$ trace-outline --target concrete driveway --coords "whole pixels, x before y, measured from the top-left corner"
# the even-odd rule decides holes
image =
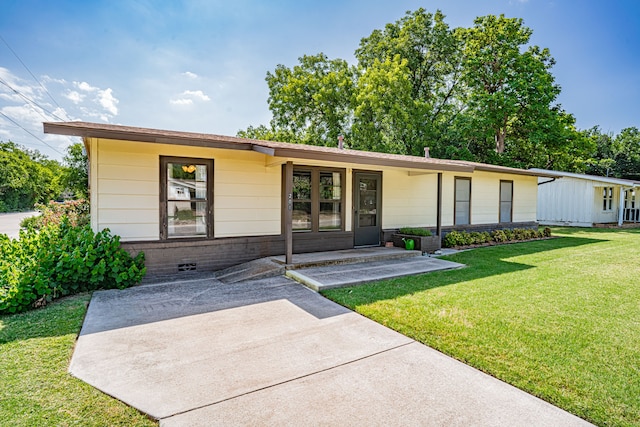
[[[229,284],[210,279],[141,286],[122,291],[103,291],[94,293],[70,366],[70,373],[159,420],[161,426],[268,425],[316,426],[321,425],[574,426],[590,424],[551,405],[329,301],[312,291],[283,277]]]
[[[20,224],[23,219],[29,217],[41,214],[40,212],[34,211],[30,211],[28,212],[4,213],[0,213],[0,234],[5,234],[11,238],[15,238],[19,237]]]

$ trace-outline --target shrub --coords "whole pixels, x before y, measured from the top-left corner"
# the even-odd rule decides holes
[[[504,230],[494,230],[491,234],[491,236],[492,240],[498,243],[500,243],[508,241],[507,237]]]
[[[444,247],[466,246],[470,245],[487,243],[492,242],[502,243],[510,241],[527,240],[548,237],[551,235],[551,231],[548,227],[543,230],[526,229],[500,230],[495,230],[491,232],[476,232],[452,231],[445,236],[443,243]]]
[[[465,245],[466,239],[462,232],[455,231],[451,231],[444,237],[443,244],[446,247],[450,247],[461,246]]]
[[[89,224],[90,220],[89,211],[89,202],[83,199],[60,202],[50,201],[47,205],[40,204],[36,204],[36,208],[42,215],[26,218],[21,223],[21,227],[26,229],[32,227],[38,230],[50,224],[61,224],[63,218],[66,217],[72,226],[77,226],[81,227]]]
[[[111,235],[108,229],[94,234],[89,226],[74,227],[66,217],[58,224],[49,224],[38,230],[31,228],[20,231],[20,240],[13,240],[0,234],[0,313],[12,313],[43,305],[55,298],[76,293],[98,289],[125,288],[141,281],[146,271],[144,264],[144,254],[141,252],[133,258],[120,247],[119,237]]]
[[[431,231],[424,229],[420,228],[404,227],[399,229],[399,233],[402,234],[412,235],[419,236],[423,236],[427,237],[432,235]]]

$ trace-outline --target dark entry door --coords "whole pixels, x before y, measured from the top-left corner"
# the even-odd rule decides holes
[[[354,245],[359,246],[380,245],[381,219],[381,174],[369,172],[354,172],[354,188],[353,192],[354,196]]]

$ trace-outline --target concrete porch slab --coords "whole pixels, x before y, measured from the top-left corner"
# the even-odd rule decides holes
[[[465,265],[436,258],[420,256],[410,258],[367,262],[344,265],[333,265],[301,269],[287,270],[286,275],[295,280],[316,291],[340,287],[351,286],[375,281],[451,269],[461,268]]]

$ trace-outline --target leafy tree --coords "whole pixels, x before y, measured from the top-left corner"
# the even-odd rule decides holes
[[[541,49],[537,46],[531,46],[523,52],[522,48],[529,43],[532,30],[524,26],[522,19],[499,17],[489,15],[475,19],[473,28],[456,30],[463,43],[463,71],[462,78],[468,91],[464,102],[467,106],[466,114],[471,115],[473,125],[479,131],[475,136],[478,140],[492,141],[497,153],[504,153],[508,134],[515,132],[517,128],[526,129],[528,124],[538,121],[548,114],[550,106],[560,92],[559,86],[555,85],[550,69],[555,62],[547,49]]]
[[[452,118],[463,108],[457,101],[460,75],[460,45],[453,32],[444,21],[445,16],[439,11],[432,15],[421,8],[414,12],[409,12],[400,20],[386,25],[384,30],[374,30],[370,36],[363,39],[356,53],[361,73],[356,92],[355,113],[353,138],[357,147],[406,154],[421,155],[427,142],[436,155],[445,150],[437,144]]]
[[[615,154],[617,150],[614,144],[614,137],[613,133],[603,133],[597,125],[592,128],[582,132],[584,137],[590,140],[593,146],[592,152],[587,156],[586,165],[586,173],[599,176],[614,176],[616,168]]]
[[[15,211],[30,209],[37,203],[43,203],[59,196],[62,190],[61,176],[63,172],[63,168],[58,162],[46,159],[41,153],[23,148],[11,142],[0,142],[0,212]]]
[[[67,190],[73,194],[76,199],[86,198],[88,195],[88,159],[85,153],[83,145],[80,143],[75,143],[67,148],[67,153],[63,160],[67,166],[63,180]]]
[[[615,158],[615,173],[617,177],[636,180],[640,180],[640,131],[635,127],[624,128],[616,137],[614,142]]]
[[[323,53],[312,56],[304,56],[298,59],[300,63],[291,69],[279,64],[274,73],[268,72],[266,79],[269,89],[269,107],[273,114],[272,128],[278,130],[273,132],[273,136],[283,134],[294,138],[299,142],[314,145],[336,146],[338,135],[349,135],[352,118],[351,99],[353,95],[357,71],[345,61],[340,59],[330,60]]]
[[[347,144],[356,149],[415,155],[423,155],[423,148],[428,146],[433,157],[469,160],[526,168],[531,167],[553,168],[581,172],[594,167],[591,159],[598,146],[597,137],[576,129],[574,117],[555,104],[560,89],[551,73],[554,60],[547,49],[529,45],[532,32],[520,19],[489,15],[477,18],[471,28],[450,29],[440,11],[429,13],[421,8],[363,38],[355,53],[358,63],[355,68],[342,59],[329,59],[323,54],[300,57],[299,64],[290,69],[280,64],[266,78],[269,88],[269,107],[273,114],[270,126],[251,127],[237,134],[251,138],[334,146],[339,135],[345,135]],[[614,160],[602,159],[602,167]]]

